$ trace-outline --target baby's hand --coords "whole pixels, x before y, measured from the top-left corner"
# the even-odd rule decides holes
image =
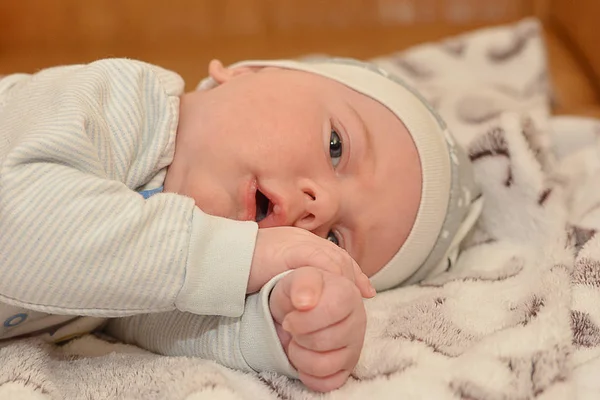
[[[357,264],[347,252],[329,241],[301,228],[283,226],[259,229],[255,247],[247,289],[247,293],[253,293],[258,291],[273,277],[288,270],[304,267],[313,267],[345,277],[356,284],[363,296],[369,298],[375,296],[375,291],[371,285],[369,280]]]
[[[324,392],[336,389],[343,385],[357,363],[362,349],[366,327],[366,315],[360,292],[350,280],[342,276],[311,267],[298,269],[285,276],[275,285],[270,298],[270,309],[275,322],[279,338],[292,365],[296,368],[303,383],[311,389]]]

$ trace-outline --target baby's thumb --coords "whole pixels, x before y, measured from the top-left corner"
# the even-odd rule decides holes
[[[309,310],[315,307],[320,299],[323,287],[323,272],[315,268],[306,267],[308,268],[299,268],[293,272],[294,276],[291,281],[291,285],[289,291],[291,302],[296,310],[303,311]]]
[[[289,272],[277,283],[271,294],[269,302],[272,316],[276,322],[281,324],[287,315],[293,311],[305,311],[313,308],[318,302],[321,295],[323,284],[323,277],[321,271],[310,267],[302,267]]]

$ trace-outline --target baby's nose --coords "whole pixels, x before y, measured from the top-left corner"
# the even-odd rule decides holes
[[[334,191],[312,187],[302,189],[301,202],[301,211],[294,225],[301,228],[317,233],[322,230],[329,230],[339,210],[339,200]]]

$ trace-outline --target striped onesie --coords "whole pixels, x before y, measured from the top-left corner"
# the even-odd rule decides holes
[[[59,342],[107,324],[106,330],[116,337],[161,354],[197,356],[245,371],[274,371],[295,376],[277,336],[268,305],[268,296],[277,276],[255,295],[245,296],[257,231],[256,223],[224,219],[203,213],[191,198],[169,193],[156,193],[146,199],[139,193],[160,187],[173,158],[179,111],[179,98],[185,87],[179,75],[152,65],[125,59],[108,59],[85,65],[50,68],[34,74],[12,74],[0,80],[0,281],[0,344],[35,335]]]

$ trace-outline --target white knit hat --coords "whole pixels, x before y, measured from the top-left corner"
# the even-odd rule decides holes
[[[290,60],[246,61],[235,64],[230,67],[274,67],[309,72],[340,82],[346,86],[379,102],[392,111],[403,123],[411,135],[419,155],[422,174],[422,187],[421,200],[416,219],[409,235],[399,250],[387,264],[371,278],[371,282],[378,291],[421,280],[437,269],[440,264],[445,264],[450,252],[456,252],[457,245],[467,233],[481,211],[481,202],[473,202],[481,197],[473,179],[470,163],[460,148],[456,146],[443,121],[421,96],[399,79],[375,65],[350,59],[330,58],[315,58],[296,61]],[[216,86],[215,80],[208,78],[198,85],[199,91]]]

